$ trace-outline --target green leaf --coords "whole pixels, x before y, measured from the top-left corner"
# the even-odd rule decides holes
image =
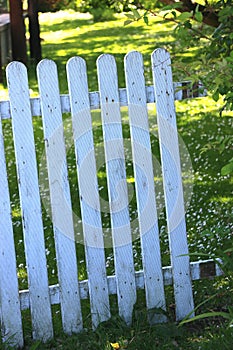
[[[215,91],[212,95],[213,100],[217,102],[219,99],[219,92],[217,91]]]
[[[183,22],[192,17],[192,13],[190,12],[184,12],[180,14],[177,18],[179,20],[182,22]]]
[[[203,20],[203,14],[200,12],[196,12],[194,16],[194,17],[198,22],[202,22]]]
[[[134,20],[135,18],[135,16],[134,15],[130,13],[127,13],[125,14],[127,18]]]
[[[190,316],[194,313],[192,312],[196,312],[197,308],[198,309],[203,305],[207,303],[211,300],[217,297],[218,295],[218,293],[214,294],[207,299],[206,299],[199,304],[192,310],[191,311],[191,312],[187,314],[183,320],[179,323],[179,327],[183,325],[184,323],[193,321],[194,319],[194,317],[190,318]]]
[[[164,11],[174,9],[181,8],[183,4],[182,2],[179,2],[165,6],[160,10]]]
[[[190,29],[192,28],[192,24],[191,24],[190,20],[188,20],[184,22],[184,27]]]
[[[141,17],[141,16],[137,9],[132,9],[133,14],[136,19],[140,19]]]
[[[207,312],[209,313],[204,313],[196,316],[192,318],[186,319],[182,321],[181,321],[180,325],[191,322],[201,319],[211,317],[219,317],[219,316],[224,318],[228,320],[230,320],[230,314],[225,312]]]
[[[226,176],[224,175],[228,175],[232,173],[233,173],[233,158],[229,163],[222,167],[221,171],[221,175]]]
[[[149,23],[149,21],[148,16],[144,15],[143,18],[144,21],[147,26]]]
[[[173,15],[174,19],[175,17],[176,19],[177,15],[176,11],[173,10],[171,11],[166,12],[163,16],[165,18],[168,16]]]
[[[233,248],[229,248],[229,249],[224,250],[224,253],[229,253],[233,252]],[[233,311],[233,310],[232,309],[232,311]]]
[[[41,345],[41,341],[36,341],[30,348],[30,350],[37,350],[40,345]]]
[[[123,22],[125,23],[124,24],[125,26],[128,25],[134,21],[130,20],[127,20]]]
[[[171,13],[174,17],[175,19],[177,16],[177,15],[175,11],[171,11]]]

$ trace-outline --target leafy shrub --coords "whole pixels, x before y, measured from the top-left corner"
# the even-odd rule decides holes
[[[81,12],[93,12],[93,10],[98,9],[98,11],[109,9],[116,12],[120,12],[129,10],[129,6],[135,2],[134,0],[76,0],[76,5],[77,9]]]
[[[100,8],[93,8],[89,10],[90,13],[93,17],[94,22],[102,22],[112,20],[114,19],[114,10],[110,8],[104,8],[98,7]]]
[[[75,9],[76,7],[76,1],[72,0],[38,0],[38,7],[40,12],[53,12],[58,11],[64,9],[71,8]]]

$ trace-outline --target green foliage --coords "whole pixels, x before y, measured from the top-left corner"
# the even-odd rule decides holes
[[[216,140],[217,135],[222,137],[232,126],[230,117],[218,118],[218,104],[207,98],[181,101],[177,103],[177,119],[179,132],[189,150],[195,173],[192,201],[187,211],[187,223],[190,251],[195,252],[201,250],[204,254],[209,245],[212,254],[219,245],[223,251],[228,249],[228,243],[232,238],[232,229],[229,215],[232,209],[232,197],[229,178],[220,176],[219,172],[221,168],[232,156],[225,152],[216,154],[216,149],[210,148],[207,154],[200,154],[200,149],[212,139]],[[170,51],[174,38],[171,37],[171,22],[151,19],[148,27],[137,21],[134,26],[123,27],[124,16],[117,13],[115,22],[101,23],[93,23],[89,15],[81,15],[71,11],[41,15],[40,22],[44,57],[53,58],[58,66],[60,93],[68,93],[65,72],[65,62],[74,55],[80,55],[86,59],[88,68],[89,91],[95,91],[97,87],[95,59],[102,53],[111,52],[116,58],[118,69],[120,87],[124,87],[123,57],[128,51],[136,49],[143,54],[145,65],[145,77],[148,85],[152,84],[150,73],[150,55],[155,47],[167,47]],[[179,328],[175,325],[172,288],[166,286],[168,319],[172,322],[152,327],[148,325],[144,299],[139,294],[132,326],[127,328],[119,318],[114,317],[108,322],[99,326],[95,333],[91,331],[90,308],[86,300],[81,302],[84,314],[85,332],[69,337],[63,333],[61,325],[61,311],[59,305],[53,305],[55,339],[48,343],[35,344],[35,348],[43,350],[48,349],[78,349],[111,350],[111,343],[124,344],[124,339],[128,341],[127,349],[174,349],[211,350],[215,349],[232,350],[233,328],[226,329],[221,319],[203,319]],[[26,264],[24,260],[21,215],[17,187],[15,181],[14,152],[12,138],[11,120],[4,120],[3,124],[9,180],[12,202],[12,212],[17,258],[19,281],[21,289],[27,288]],[[75,213],[78,213],[76,161],[68,134],[73,132],[69,114],[64,119],[65,135],[67,141],[69,174],[71,192]],[[44,210],[43,217],[45,228],[45,241],[47,252],[49,281],[52,285],[57,283],[56,261],[52,225]],[[194,282],[194,292],[196,304],[214,294],[219,285],[225,293],[225,278],[219,277],[219,279],[198,281]],[[37,154],[40,160],[44,147],[42,121],[40,117],[34,117],[34,126]],[[93,115],[94,136],[97,155],[102,160],[100,117],[97,111]],[[232,296],[229,295],[228,303],[224,302],[224,297],[209,299],[208,310],[202,308],[199,312],[207,312],[211,309],[221,312],[227,312],[224,305],[232,305]],[[165,226],[160,218],[161,247],[164,265],[168,263],[168,242]],[[31,333],[31,322],[29,314],[26,309],[23,314],[26,340],[25,349],[31,349],[32,344]],[[85,278],[85,256],[80,243],[77,247],[79,262],[79,279]],[[29,66],[29,84],[34,97],[38,94],[34,66]],[[110,248],[106,253],[106,265],[110,275],[113,264]],[[157,126],[153,111],[149,114],[151,130],[156,134]],[[139,250],[134,240],[134,260],[140,266]],[[128,131],[127,118],[123,111],[122,115],[124,136]],[[99,171],[98,178],[100,188],[104,186],[105,174]],[[173,59],[174,73],[178,69],[175,63],[183,59],[182,55]],[[152,147],[155,154],[157,149],[156,137],[152,137]],[[106,187],[99,192],[104,200],[107,196]],[[117,308],[115,297],[111,295],[111,306]],[[103,216],[103,224],[108,228],[107,218]],[[76,232],[80,232],[78,224],[75,223]],[[130,202],[131,214],[135,209]],[[190,63],[196,55],[192,52]],[[127,162],[127,173],[130,167]],[[201,234],[207,229],[206,235]],[[220,147],[221,143],[215,147]]]
[[[70,8],[75,9],[76,7],[76,1],[72,0],[38,0],[38,7],[40,12],[53,12],[61,10],[66,8]]]
[[[228,175],[232,173],[233,173],[233,158],[231,158],[231,160],[226,165],[222,167],[221,171],[221,175]]]
[[[142,18],[147,25],[148,23],[148,14],[162,18],[166,21],[170,21],[174,23],[174,27],[173,34],[175,38],[175,47],[173,46],[175,53],[179,52],[179,55],[184,54],[178,64],[174,62],[173,67],[177,64],[177,72],[179,72],[179,80],[182,76],[184,80],[190,80],[194,82],[201,81],[211,94],[214,101],[221,99],[223,103],[220,109],[220,115],[224,109],[226,110],[233,110],[233,36],[232,30],[233,26],[233,3],[229,0],[218,0],[211,2],[210,11],[215,12],[217,16],[219,24],[217,28],[209,26],[207,29],[203,22],[205,11],[201,11],[198,3],[193,11],[178,12],[182,7],[182,2],[171,4],[162,8],[162,12],[141,5],[138,7],[146,9],[142,14],[135,9],[127,15],[128,19],[125,23],[127,25]],[[221,168],[221,175],[228,175],[233,173],[233,158]],[[192,50],[197,50],[197,54],[188,63],[188,70],[187,67],[187,57]],[[232,143],[222,141],[222,149],[228,149],[232,147]]]
[[[39,4],[38,4],[40,12],[55,12],[60,10],[71,9],[81,12],[86,13],[84,12],[89,12],[93,17],[94,22],[98,22],[112,20],[114,19],[114,13],[117,12],[128,11],[131,4],[134,3],[134,0],[39,0]],[[0,6],[2,1],[4,0],[0,0]]]
[[[201,10],[198,3],[193,11],[177,12],[182,6],[182,2],[175,3],[165,6],[159,10],[153,10],[153,5],[144,6],[143,2],[138,5],[138,8],[143,8],[145,11],[139,14],[138,10],[133,10],[130,15],[129,19],[125,24],[142,19],[148,25],[148,14],[164,18],[164,20],[173,22],[175,25],[173,33],[176,41],[176,46],[180,47],[180,52],[187,52],[187,54],[192,50],[197,48],[197,45],[202,44],[199,53],[189,65],[189,72],[188,77],[186,69],[187,63],[184,61],[180,63],[180,72],[183,72],[184,78],[190,79],[190,75],[196,81],[201,80],[211,93],[213,98],[216,102],[222,95],[224,102],[222,109],[228,109],[233,110],[233,94],[232,90],[233,82],[233,35],[232,31],[233,23],[233,3],[229,0],[216,0],[209,5],[209,11],[216,13],[219,24],[218,28],[213,27],[205,28],[205,25],[203,24],[205,11]]]
[[[114,12],[118,12],[129,11],[132,5],[139,3],[135,0],[39,0],[39,12],[53,12],[61,10],[70,9],[85,13],[86,12],[90,12],[93,16],[94,22],[101,21],[106,21],[113,18]],[[148,6],[150,2],[146,0],[142,1],[143,6]],[[0,7],[2,2],[6,0],[0,0]],[[157,1],[153,2],[157,4]]]
[[[7,0],[0,0],[0,14],[3,13],[7,12],[7,8],[8,8],[7,4]]]
[[[212,141],[208,143],[202,148],[201,153],[205,153],[212,149],[213,149],[217,152],[222,156],[225,151],[228,150],[232,151],[233,147],[233,136],[230,134],[228,134],[227,133],[223,136],[217,136],[215,141]],[[233,174],[233,158],[230,158],[227,162],[221,169],[221,175],[224,176],[231,174]]]
[[[90,8],[89,11],[90,13],[93,17],[94,22],[103,22],[111,20],[115,19],[114,18],[114,10],[110,8],[103,8],[99,7],[97,8]]]
[[[231,240],[229,244],[228,248],[223,250],[222,247],[217,246],[215,252],[211,254],[207,253],[201,253],[203,254],[198,253],[190,254],[196,256],[200,256],[203,258],[212,258],[219,266],[224,274],[226,283],[224,287],[225,291],[224,294],[232,295],[233,291],[233,241]],[[197,321],[205,318],[220,317],[226,320],[227,327],[233,327],[233,310],[232,306],[227,306],[227,311],[217,310],[212,310],[199,314],[192,318],[189,318],[191,313],[183,320],[181,321],[180,325],[182,325],[191,322]],[[201,306],[210,302],[210,300],[219,298],[222,294],[221,285],[220,290],[215,294],[200,303],[193,311],[197,311]],[[209,233],[207,234],[210,236],[213,234]]]
[[[129,10],[129,6],[135,1],[133,0],[76,0],[76,5],[77,9],[81,12],[90,12],[90,14],[93,10],[110,9],[116,12],[120,12]]]

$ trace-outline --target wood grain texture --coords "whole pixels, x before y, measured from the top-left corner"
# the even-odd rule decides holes
[[[136,301],[136,294],[131,232],[128,205],[128,195],[126,179],[124,150],[121,119],[116,64],[113,56],[109,55],[101,55],[97,61],[98,80],[100,93],[101,112],[105,152],[107,179],[112,231],[115,267],[118,300],[119,314],[127,324],[131,324],[133,307]]]
[[[49,182],[52,217],[54,233],[56,252],[60,293],[61,310],[63,327],[64,332],[69,334],[78,332],[83,329],[81,308],[78,285],[78,274],[74,233],[72,208],[71,201],[66,156],[66,151],[63,130],[62,114],[61,110],[58,81],[56,64],[52,61],[46,59],[41,61],[37,68],[38,79],[41,102],[42,115],[46,153]]]
[[[16,263],[16,259],[11,213],[10,199],[7,176],[5,153],[1,119],[0,122],[0,196],[0,214],[1,218],[0,233],[0,309],[0,315],[2,336],[3,342],[14,345],[15,343],[22,347],[24,342],[23,337],[22,323],[20,309]]]
[[[171,63],[169,53],[163,49],[156,49],[152,55],[152,68],[156,102],[156,108],[159,136],[164,189],[166,213],[171,257],[171,262],[173,270],[174,291],[176,310],[176,316],[177,320],[184,318],[187,314],[191,313],[194,308],[190,270],[186,228],[182,181],[177,130],[173,88],[171,67]]]
[[[209,260],[203,260],[194,262],[190,262],[191,277],[193,281],[202,280],[201,271],[208,268],[210,264],[212,268],[213,260]],[[60,295],[59,284],[49,286],[50,293],[50,297],[51,305],[55,305],[60,303]],[[167,266],[162,268],[164,286],[173,285],[173,275],[171,266]],[[20,302],[21,310],[29,309],[30,306],[29,301],[29,295],[28,290],[23,290],[19,292],[20,298]],[[107,276],[108,290],[109,295],[113,295],[117,294],[116,279],[116,275]],[[83,280],[79,282],[80,295],[81,299],[88,299],[89,295],[88,280]],[[135,272],[136,286],[137,289],[145,289],[144,271],[140,270]],[[215,262],[215,276],[220,276],[224,274],[219,267],[220,266]]]
[[[73,133],[75,148],[78,177],[80,203],[82,215],[82,220],[88,277],[88,281],[93,329],[95,329],[100,322],[107,321],[110,317],[110,310],[105,261],[104,245],[100,207],[95,156],[94,148],[93,135],[88,88],[86,66],[85,61],[79,57],[74,57],[67,62],[67,71],[73,127]]]
[[[144,275],[147,306],[147,310],[159,308],[166,309],[165,304],[164,286],[162,270],[157,213],[154,180],[152,157],[148,117],[144,73],[142,54],[138,52],[134,51],[128,54],[125,58],[125,75],[128,100],[132,150],[137,201],[142,253]],[[166,320],[165,316],[150,312],[150,322],[154,323]]]
[[[9,93],[12,119],[12,123],[18,182],[22,215],[24,239],[29,287],[30,305],[33,333],[33,338],[45,341],[53,338],[53,331],[51,311],[49,296],[47,269],[44,240],[44,234],[39,189],[34,137],[30,104],[28,83],[26,67],[22,63],[14,62],[7,67],[7,81]]]
[[[6,70],[10,101],[0,101],[0,119],[12,118],[12,123],[21,211],[22,211],[23,229],[29,288],[18,293],[18,286],[14,243],[2,126],[0,121],[0,314],[3,342],[11,338],[12,345],[23,346],[21,310],[30,309],[34,339],[45,341],[53,337],[51,305],[61,304],[63,331],[69,334],[83,330],[81,299],[89,299],[93,329],[111,317],[109,295],[117,294],[119,314],[127,324],[131,324],[137,289],[145,289],[148,316],[151,323],[163,322],[167,319],[155,309],[166,309],[164,286],[173,284],[174,290],[177,321],[183,318],[194,309],[191,281],[224,273],[214,261],[189,262],[178,138],[174,99],[181,99],[197,95],[190,87],[174,92],[176,87],[186,87],[186,83],[173,83],[169,53],[159,48],[152,55],[153,86],[145,87],[142,55],[134,50],[125,57],[126,89],[119,89],[115,58],[110,55],[101,55],[97,62],[99,92],[89,92],[85,60],[79,57],[71,58],[67,64],[69,94],[60,95],[56,64],[50,60],[42,60],[37,67],[40,97],[30,99],[26,67],[18,62],[11,63]],[[47,266],[44,239],[44,231],[42,219],[34,135],[32,119],[34,115],[42,116],[49,183],[59,283],[48,287]],[[106,272],[104,242],[100,201],[91,115],[91,110],[100,108],[101,112],[113,246],[115,274],[108,277]],[[68,176],[62,114],[71,112],[76,163],[88,280],[78,281],[78,273],[72,208]],[[156,103],[157,116],[171,260],[171,266],[162,267],[159,236],[150,135],[148,120],[147,103]],[[133,247],[125,163],[124,145],[120,107],[128,105],[139,229],[140,233],[143,269],[135,272],[133,256]]]
[[[202,97],[207,95],[207,93],[203,86],[201,82],[193,89],[191,82],[186,81],[184,82],[173,82],[174,92],[174,96],[175,100],[182,100],[187,98]],[[99,91],[94,92],[89,92],[90,107],[92,111],[93,110],[100,109],[100,102]],[[2,119],[6,119],[11,118],[10,107],[9,101],[0,101],[0,113]],[[34,97],[30,99],[32,114],[34,116],[41,116],[40,97]],[[62,112],[65,113],[69,113],[71,110],[69,95],[67,94],[61,94],[60,96]],[[154,103],[155,101],[154,86],[146,86],[146,93],[147,103]],[[119,88],[119,94],[120,106],[128,106],[126,88]]]

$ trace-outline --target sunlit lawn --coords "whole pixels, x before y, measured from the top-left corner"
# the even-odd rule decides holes
[[[191,252],[212,252],[218,247],[226,247],[232,238],[232,197],[233,181],[230,176],[220,176],[221,167],[231,158],[230,150],[220,154],[217,147],[212,147],[203,153],[203,148],[212,143],[220,136],[231,133],[232,117],[227,113],[220,117],[218,111],[220,105],[207,97],[177,102],[177,119],[182,151],[182,165],[184,173],[185,196],[186,200],[188,237]],[[150,54],[157,47],[165,47],[171,52],[174,61],[176,53],[180,54],[171,34],[172,25],[163,23],[159,20],[153,20],[148,27],[141,22],[125,27],[123,24],[125,19],[123,15],[117,15],[115,20],[103,23],[93,23],[91,16],[67,11],[50,14],[40,14],[43,57],[52,59],[57,63],[61,93],[67,93],[67,87],[65,65],[68,59],[77,54],[86,59],[88,69],[89,87],[90,91],[97,90],[96,59],[101,53],[112,53],[117,60],[120,87],[124,87],[123,57],[129,50],[138,50],[143,54],[145,61],[145,75],[148,86],[153,83],[150,71]],[[103,338],[104,328],[91,337],[93,343],[89,343],[85,334],[82,341],[77,338],[67,347],[62,342],[64,350],[76,346],[83,349],[111,349],[110,341],[127,340],[129,349],[146,349],[146,333],[155,338],[155,343],[151,349],[161,346],[165,349],[181,348],[200,349],[213,349],[207,346],[215,325],[206,323],[207,330],[200,341],[201,330],[188,328],[188,336],[174,326],[170,326],[171,335],[167,336],[163,325],[155,330],[146,328],[145,323],[141,324],[137,316],[130,334],[117,319],[115,325],[119,329],[113,331],[114,323],[110,325],[110,334]],[[12,214],[14,225],[19,281],[21,288],[27,288],[27,277],[23,252],[23,242],[19,202],[15,179],[14,154],[10,121],[4,121],[3,126],[4,130],[12,205]],[[86,278],[84,253],[83,248],[80,209],[77,203],[77,186],[74,151],[69,139],[72,127],[69,115],[64,115],[64,122],[67,145],[70,182],[75,215],[75,231],[78,244],[79,264],[79,279]],[[53,237],[50,218],[43,208],[49,277],[50,283],[57,283],[57,276]],[[159,219],[164,266],[169,263],[168,246],[163,204],[161,200],[161,186],[158,180],[161,174],[155,173],[155,182],[159,204],[161,204]],[[130,160],[129,129],[126,108],[122,113],[128,181],[129,186],[133,186],[132,164]],[[195,283],[195,297],[197,303],[215,292],[222,280]],[[102,142],[102,133],[99,112],[93,112],[93,124],[97,158],[103,155]],[[41,118],[34,118],[35,136],[38,162],[40,161],[44,150]],[[153,106],[150,106],[150,118],[152,146],[155,160],[159,160],[156,119]],[[107,200],[105,170],[101,158],[97,159],[99,188],[101,197]],[[29,63],[29,83],[32,97],[38,94],[35,66]],[[137,229],[134,231],[134,257],[137,270],[142,266],[139,258]],[[106,251],[106,263],[109,275],[114,270],[112,251],[109,247]],[[110,239],[109,216],[103,214],[104,236]],[[131,221],[137,217],[134,196],[130,204]],[[6,86],[1,86],[0,97],[6,98]],[[224,306],[212,303],[210,307],[226,307],[223,301]],[[168,297],[172,305],[172,296]],[[193,50],[193,54],[199,53]],[[59,310],[55,311],[59,315]],[[164,336],[168,345],[164,341]]]

